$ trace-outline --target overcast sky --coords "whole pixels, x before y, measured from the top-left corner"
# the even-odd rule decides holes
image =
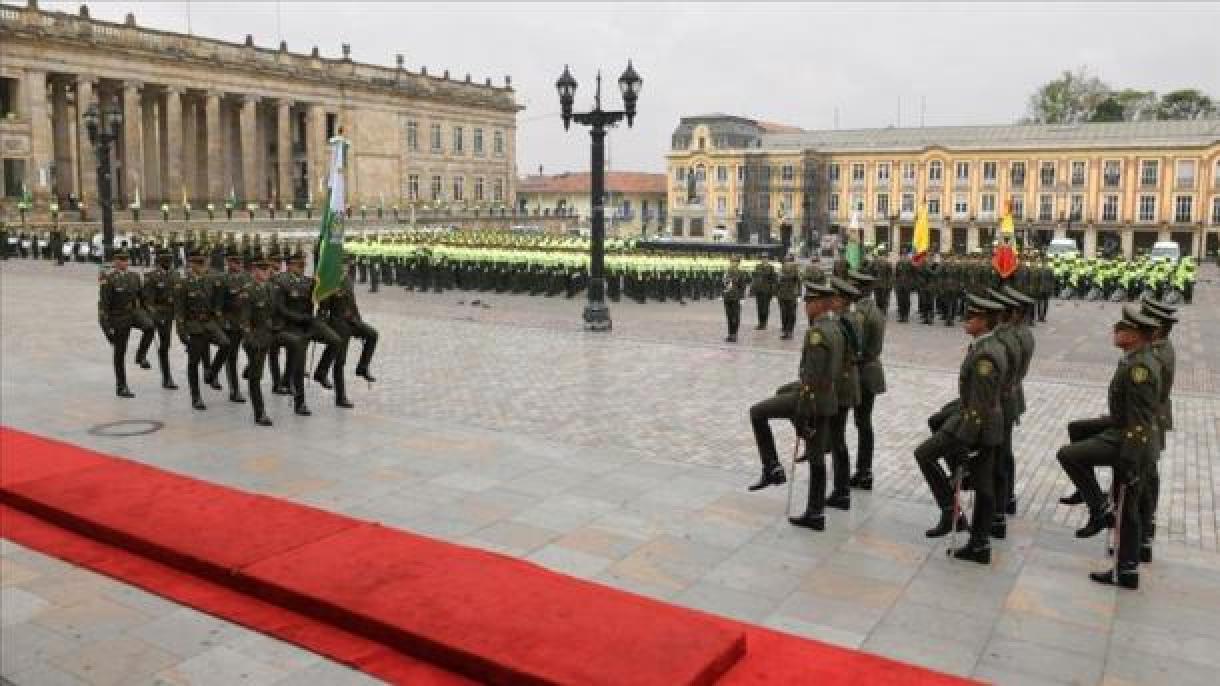
[[[885,4],[704,2],[687,4],[576,3],[203,2],[89,2],[93,17],[118,21],[131,10],[141,25],[178,31],[194,33],[238,42],[251,33],[257,45],[275,47],[282,37],[294,53],[318,45],[323,56],[338,57],[342,42],[350,42],[355,60],[393,66],[395,53],[403,53],[411,71],[425,64],[434,75],[448,68],[455,79],[469,72],[478,83],[489,76],[498,84],[510,73],[523,111],[518,115],[518,163],[521,174],[588,169],[588,134],[578,126],[563,132],[554,83],[567,62],[578,82],[577,109],[590,107],[594,75],[599,67],[610,90],[607,106],[621,107],[615,82],[631,57],[644,82],[635,129],[618,129],[608,136],[612,170],[662,171],[671,133],[682,115],[724,112],[811,128],[833,128],[837,107],[839,128],[888,126],[900,123],[917,127],[923,97],[925,125],[1010,123],[1023,114],[1029,94],[1064,69],[1085,65],[1113,86],[1165,91],[1196,86],[1220,98],[1220,3],[919,3]],[[76,12],[79,2],[41,2],[43,8]]]

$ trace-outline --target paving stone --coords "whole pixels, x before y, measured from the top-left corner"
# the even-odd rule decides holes
[[[237,684],[253,686],[274,684],[286,676],[285,672],[268,664],[225,646],[218,646],[209,649],[168,669],[158,672],[156,676],[158,681],[168,685],[179,685],[214,684],[218,686],[229,684]]]
[[[779,603],[776,599],[703,581],[692,585],[674,598],[680,604],[715,614],[746,621],[755,622],[760,621],[770,614]]]
[[[1046,679],[1057,679],[1070,683],[1089,684],[1096,683],[1100,680],[1103,669],[1103,664],[1094,658],[1028,641],[1016,640],[996,635],[988,644],[979,659],[978,668],[992,668],[1025,674]]]
[[[134,682],[158,672],[176,663],[176,657],[136,638],[117,636],[86,644],[77,650],[52,658],[49,662],[54,666],[90,684],[97,686],[118,686]]]
[[[7,627],[21,623],[36,617],[50,605],[47,601],[36,595],[17,587],[7,587],[0,589],[0,626]]]
[[[200,612],[186,608],[181,608],[170,614],[127,631],[128,635],[138,638],[180,658],[189,658],[217,647],[236,637],[239,633],[233,625]]]

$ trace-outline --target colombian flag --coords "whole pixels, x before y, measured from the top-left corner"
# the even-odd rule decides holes
[[[915,265],[921,265],[926,259],[930,244],[930,230],[926,208],[926,204],[921,203],[918,209],[914,228],[913,241],[914,256],[912,260]]]
[[[1015,230],[1014,223],[1011,213],[1011,201],[1005,201],[1003,214],[1000,223],[1001,245],[996,249],[992,262],[993,267],[1002,279],[1008,279],[1018,268],[1017,250],[1015,244]]]

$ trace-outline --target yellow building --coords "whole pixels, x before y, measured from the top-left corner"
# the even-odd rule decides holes
[[[666,175],[657,173],[629,172],[607,172],[605,180],[606,202],[605,224],[607,236],[632,237],[658,231],[665,226],[667,192]],[[575,221],[572,226],[588,228],[591,214],[591,175],[585,172],[553,175],[534,175],[521,178],[517,185],[518,208],[527,215],[540,217],[571,216]]]
[[[1184,255],[1215,254],[1220,236],[1220,120],[1162,121],[1052,125],[975,126],[808,131],[727,115],[683,117],[672,137],[671,151],[667,155],[670,219],[673,235],[697,239],[727,233],[732,241],[776,240],[798,245],[829,235],[844,235],[855,214],[865,242],[907,246],[911,241],[917,205],[926,204],[931,222],[933,247],[945,252],[970,253],[990,246],[1006,204],[1011,206],[1020,239],[1044,245],[1054,238],[1072,237],[1086,256],[1108,249],[1130,256],[1160,240],[1178,241]]]

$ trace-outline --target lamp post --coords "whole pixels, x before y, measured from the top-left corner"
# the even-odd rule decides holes
[[[618,81],[624,107],[623,111],[603,110],[601,106],[601,73],[597,75],[593,110],[583,113],[573,113],[572,109],[577,85],[567,66],[556,83],[562,111],[561,116],[566,131],[572,120],[590,127],[591,145],[591,253],[588,299],[583,315],[586,330],[609,331],[613,326],[605,299],[604,254],[605,231],[604,208],[605,197],[604,158],[604,143],[607,129],[625,118],[629,127],[633,125],[638,97],[642,87],[642,81],[629,60],[628,66]]]
[[[110,263],[114,248],[114,224],[110,154],[112,146],[119,138],[122,121],[122,113],[117,104],[112,102],[104,106],[104,110],[100,115],[96,104],[91,104],[83,116],[90,142],[94,146],[97,160],[98,199],[102,209],[103,237],[103,263]]]

